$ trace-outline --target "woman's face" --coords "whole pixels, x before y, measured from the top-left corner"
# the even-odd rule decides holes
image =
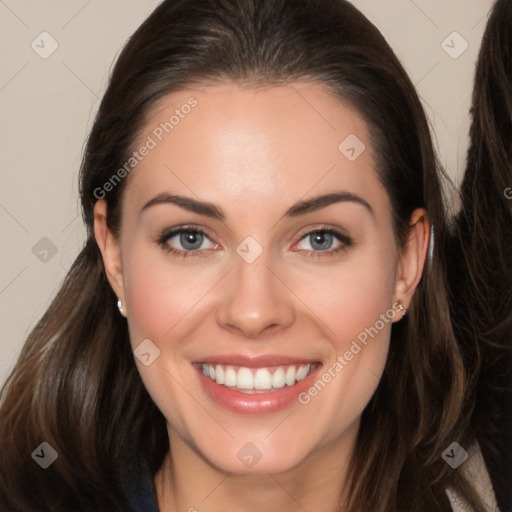
[[[367,128],[361,117],[317,84],[296,83],[292,85],[249,89],[231,83],[171,93],[154,108],[139,141],[123,199],[120,235],[116,240],[104,227],[105,202],[96,205],[96,231],[111,284],[123,302],[136,363],[145,386],[167,420],[172,446],[181,447],[223,471],[235,473],[287,471],[314,456],[342,447],[355,438],[361,414],[376,389],[385,365],[392,323],[403,317],[395,302],[400,298],[407,307],[422,269],[428,225],[424,217],[416,223],[415,238],[403,251],[397,247],[393,233],[389,197],[376,175]]]

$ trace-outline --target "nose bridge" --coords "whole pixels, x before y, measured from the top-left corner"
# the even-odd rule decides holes
[[[256,337],[268,330],[286,327],[293,323],[294,317],[294,309],[289,292],[282,283],[274,274],[270,251],[263,251],[253,260],[244,257],[244,253],[234,255],[234,268],[229,280],[226,291],[217,310],[217,321],[222,327],[235,328],[248,337]],[[248,248],[241,243],[237,251]]]

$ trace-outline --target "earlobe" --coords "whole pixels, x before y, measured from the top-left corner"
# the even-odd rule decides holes
[[[396,281],[395,286],[394,301],[400,300],[405,310],[409,309],[409,305],[422,275],[426,259],[428,249],[430,234],[430,225],[427,213],[425,209],[415,209],[410,218],[409,229],[406,242],[401,252]]]
[[[98,200],[94,207],[94,230],[95,238],[101,252],[106,274],[110,284],[114,292],[124,305],[124,285],[120,246],[119,241],[109,229],[107,223],[107,203],[103,200]]]

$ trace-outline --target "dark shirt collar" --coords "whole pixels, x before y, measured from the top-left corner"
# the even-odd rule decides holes
[[[153,475],[149,467],[148,461],[143,458],[135,458],[136,462],[130,466],[130,477],[126,489],[126,495],[128,499],[129,507],[128,512],[159,512]]]

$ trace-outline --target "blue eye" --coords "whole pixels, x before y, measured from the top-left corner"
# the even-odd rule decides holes
[[[313,233],[308,235],[307,235],[306,239],[310,241],[310,246],[315,250],[323,251],[331,248],[332,244],[334,240],[334,236],[330,233],[326,231],[317,231]]]
[[[352,241],[349,237],[330,228],[321,228],[309,232],[304,235],[299,242],[300,243],[305,241],[310,246],[302,249],[303,250],[308,252],[313,256],[328,256],[336,254],[352,245]],[[338,246],[333,249],[332,247],[336,240],[338,241]]]
[[[180,256],[186,257],[191,256],[195,256],[204,251],[199,250],[206,239],[210,241],[215,249],[218,245],[212,243],[205,231],[198,227],[180,227],[163,233],[157,240],[157,243],[166,249],[170,253]],[[175,248],[171,243],[175,238],[183,249]],[[172,243],[176,244],[176,241]]]
[[[183,247],[188,250],[194,250],[198,249],[202,245],[203,241],[205,235],[201,233],[191,231],[187,231],[174,236],[179,236],[179,241],[182,246]]]

